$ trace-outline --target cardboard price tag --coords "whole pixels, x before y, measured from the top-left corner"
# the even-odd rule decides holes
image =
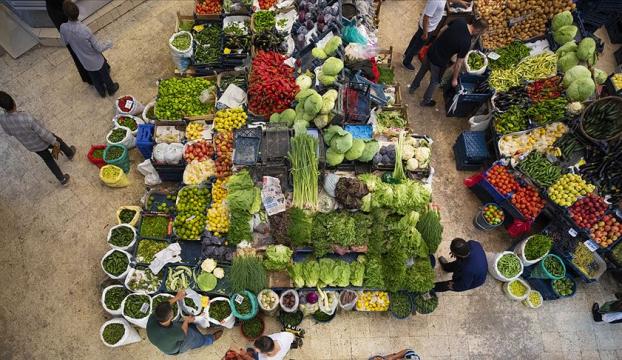
[[[150,307],[151,306],[147,303],[143,303],[140,309],[140,312],[143,313],[147,313]]]
[[[584,243],[584,244],[590,251],[595,252],[599,247],[600,246],[591,240],[586,240]]]
[[[577,232],[575,229],[571,228],[568,231],[569,235],[573,236],[571,237],[576,237],[578,233]]]
[[[240,295],[241,294],[236,294],[235,299],[234,297],[234,301],[238,304],[241,305],[244,300],[244,296]]]
[[[487,54],[487,57],[492,60],[496,60],[500,58],[500,55],[495,52],[491,52]]]

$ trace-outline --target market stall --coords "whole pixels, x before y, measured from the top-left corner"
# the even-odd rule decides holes
[[[434,256],[443,235],[439,211],[432,206],[431,169],[433,139],[412,129],[392,68],[392,48],[377,49],[376,27],[379,5],[371,1],[344,5],[339,1],[309,0],[297,2],[197,2],[194,16],[179,15],[169,43],[178,74],[158,80],[157,97],[145,106],[129,95],[118,99],[116,119],[104,145],[94,145],[89,157],[100,168],[100,178],[107,186],[127,186],[130,166],[126,153],[135,145],[146,160],[137,166],[150,187],[139,203],[117,209],[117,225],[109,230],[107,240],[111,248],[101,259],[101,268],[115,283],[102,292],[102,305],[116,320],[102,326],[102,339],[107,346],[122,346],[133,333],[128,323],[142,328],[158,303],[186,288],[186,297],[174,310],[177,316],[195,315],[199,326],[239,327],[244,338],[255,339],[263,333],[265,317],[274,316],[285,326],[298,326],[304,317],[327,323],[346,311],[389,311],[396,319],[433,312],[439,303],[434,292]]]

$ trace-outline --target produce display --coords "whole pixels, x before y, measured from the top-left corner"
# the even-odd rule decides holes
[[[504,254],[497,260],[496,267],[500,274],[509,279],[515,277],[520,274],[522,269],[520,259],[516,255],[512,254]]]
[[[565,117],[567,104],[567,100],[561,97],[559,97],[554,99],[542,100],[530,107],[526,112],[526,114],[532,122],[540,126],[548,124],[552,122],[561,120]]]
[[[523,282],[518,280],[513,280],[513,281],[509,283],[508,288],[509,292],[514,296],[520,298],[524,297],[529,289],[525,286]]]
[[[389,310],[395,317],[400,318],[404,318],[408,317],[411,313],[412,307],[410,296],[404,293],[390,293],[390,299]]]
[[[298,326],[302,321],[303,317],[303,313],[301,311],[298,311],[294,312],[280,312],[279,315],[279,320],[283,326]]]
[[[202,161],[213,158],[214,154],[214,150],[211,142],[207,140],[199,140],[192,143],[188,143],[184,148],[183,158],[188,162],[194,161],[192,160]]]
[[[565,277],[565,278],[554,280],[551,283],[552,286],[555,292],[561,296],[565,297],[570,296],[574,293],[574,290],[575,284],[573,280],[569,278]]]
[[[135,319],[141,319],[147,317],[151,312],[151,298],[147,295],[131,294],[126,297],[124,306],[123,311],[123,315]],[[147,311],[142,311],[143,307],[146,304]]]
[[[530,186],[525,187],[521,187],[512,195],[511,199],[511,203],[519,210],[521,214],[530,219],[535,219],[539,215],[545,204],[544,200],[540,196],[537,190]]]
[[[548,254],[551,248],[553,243],[552,239],[549,236],[538,234],[529,237],[524,249],[524,255],[527,260],[531,261],[539,259]]]
[[[167,216],[159,216],[143,216],[141,224],[139,233],[141,237],[148,238],[162,239],[166,238],[169,234],[169,228],[170,218]]]
[[[530,48],[520,41],[514,41],[507,45],[494,50],[499,55],[499,59],[493,60],[489,62],[491,69],[505,69],[516,66],[523,58],[527,57],[530,53]]]
[[[267,275],[261,259],[255,255],[250,254],[248,255],[242,255],[238,256],[233,259],[229,277],[232,292],[240,292],[247,290],[257,293],[267,287]]]
[[[125,226],[119,226],[112,229],[108,240],[109,244],[119,247],[125,247],[129,245],[135,239],[135,234],[131,227]]]
[[[132,131],[136,131],[138,127],[137,123],[136,122],[132,117],[125,116],[121,116],[116,119],[118,125],[121,126],[129,128]]]
[[[147,292],[149,293],[157,291],[160,287],[162,282],[163,276],[162,271],[156,275],[148,268],[142,269],[137,269],[129,275],[126,281],[126,285],[128,289],[134,292]]]
[[[112,251],[108,256],[104,258],[102,264],[105,271],[109,274],[113,276],[119,276],[124,273],[127,269],[129,265],[129,260],[125,254],[120,251]]]
[[[196,0],[195,5],[195,13],[198,15],[205,15],[218,14],[222,11],[221,4],[221,0]]]
[[[550,274],[556,278],[557,278],[561,277],[565,275],[565,269],[563,264],[559,258],[554,256],[546,256],[543,261],[544,267]]]
[[[260,305],[262,309],[272,309],[278,304],[279,300],[278,295],[272,291],[263,291],[259,293],[258,300]]]
[[[259,318],[255,317],[251,319],[243,321],[241,326],[242,332],[244,336],[250,339],[255,339],[262,335],[264,331],[264,322]]]
[[[177,49],[181,51],[183,51],[189,49],[191,45],[192,39],[190,35],[186,33],[181,33],[177,35],[176,35],[172,41],[171,40],[171,45]]]
[[[527,91],[524,86],[515,86],[510,88],[506,91],[497,91],[492,98],[492,103],[494,108],[499,112],[504,112],[515,106],[519,108],[527,108],[531,103],[527,95]]]
[[[316,149],[318,145],[317,140],[312,136],[305,134],[298,134],[292,140],[291,147],[291,151],[288,155],[292,165],[291,171],[293,179],[293,205],[299,208],[316,208],[318,200],[318,177],[319,173],[317,165],[317,160]]]
[[[214,120],[214,128],[219,131],[231,131],[240,128],[246,124],[247,118],[246,112],[241,108],[235,108],[231,109],[219,110],[216,114]]]
[[[360,311],[388,311],[390,303],[388,293],[380,291],[364,291],[360,293],[356,304],[356,309]]]
[[[417,313],[424,314],[428,314],[433,312],[438,306],[438,298],[435,296],[431,296],[427,294],[423,294],[415,297],[414,301],[414,305]]]
[[[604,140],[609,139],[622,133],[622,101],[618,99],[614,100],[605,100],[596,102],[588,108],[582,116],[581,126],[586,135],[599,140]]]
[[[524,160],[519,163],[518,169],[532,180],[539,186],[544,187],[548,187],[552,185],[561,177],[562,169],[552,163],[541,153],[533,150]]]
[[[214,138],[214,143],[216,154],[216,159],[215,163],[216,171],[216,176],[220,179],[230,176],[232,174],[231,169],[233,162],[233,133],[229,131],[227,132],[219,132]]]
[[[572,264],[574,265],[586,275],[590,278],[594,278],[595,274],[596,274],[600,271],[600,267],[599,263],[595,260],[594,253],[589,249],[582,243],[578,243],[572,253]]]
[[[138,262],[143,263],[151,263],[155,259],[155,255],[159,252],[169,246],[168,242],[146,239],[141,239],[138,243],[138,245],[135,257]]]
[[[526,302],[534,308],[539,308],[542,304],[543,299],[541,293],[537,291],[533,290],[531,290],[526,300],[523,300]]]
[[[127,289],[121,286],[113,287],[106,291],[105,295],[104,302],[106,306],[109,310],[118,310],[121,308],[121,304],[123,300],[129,293]]]
[[[610,257],[614,262],[618,264],[622,264],[622,245],[615,245],[617,246],[613,247],[611,252],[610,253]]]
[[[474,52],[470,52],[467,58],[467,63],[470,69],[473,71],[481,69],[484,65],[484,59],[485,61],[484,54],[483,56],[480,52],[472,51]]]
[[[267,117],[274,113],[279,113],[288,108],[296,95],[299,89],[292,75],[294,69],[282,63],[286,57],[275,52],[269,52],[259,51],[253,60],[251,66],[252,70],[249,79],[249,88],[248,92],[249,100],[249,111]]]
[[[117,128],[113,129],[109,135],[108,134],[107,140],[112,143],[118,143],[125,139],[125,138],[127,134],[127,130],[122,128]]]
[[[175,266],[168,269],[167,279],[166,277],[165,285],[168,290],[175,292],[179,290],[188,288],[190,284],[191,279],[193,278],[193,274],[192,269],[186,266]]]
[[[155,311],[157,307],[160,303],[169,302],[171,298],[171,297],[164,294],[160,294],[155,296],[152,298],[152,314],[156,312]],[[178,306],[177,302],[173,302],[171,305],[174,316],[176,316],[178,312]]]
[[[561,78],[558,76],[554,76],[549,78],[537,80],[527,85],[527,93],[530,100],[537,103],[544,100],[555,99],[559,98],[563,91],[561,84]]]
[[[212,301],[209,306],[209,316],[214,319],[218,321],[222,321],[223,320],[231,315],[231,308],[228,301]]]
[[[548,196],[557,204],[568,207],[575,203],[580,196],[585,196],[595,190],[595,185],[589,184],[578,175],[574,174],[564,174],[551,186],[548,189]]]
[[[609,215],[605,215],[590,228],[590,237],[602,247],[608,247],[622,236],[622,225],[615,216]]]
[[[489,204],[482,209],[483,216],[487,223],[494,225],[498,225],[503,223],[505,217],[503,211],[500,207],[495,204]]]
[[[199,98],[204,90],[209,90],[215,88],[215,83],[203,78],[197,77],[174,77],[169,79],[161,80],[158,87],[158,94],[155,107],[155,114],[158,119],[167,120],[181,120],[183,117],[190,116],[204,115],[212,112],[214,108],[214,102],[201,102]]]
[[[507,91],[509,88],[520,85],[521,81],[526,80],[536,80],[549,77],[555,75],[557,70],[557,55],[545,52],[537,55],[527,57],[520,62],[517,66],[504,69],[497,69],[492,71],[489,78],[489,85],[499,91]]]
[[[114,345],[118,343],[122,339],[125,334],[125,328],[123,324],[117,323],[111,323],[105,326],[103,331],[102,336],[105,342],[110,345]]]
[[[568,127],[564,124],[560,122],[555,122],[542,127],[536,128],[521,134],[510,134],[502,136],[499,140],[498,144],[500,152],[503,156],[514,156],[530,152],[533,150],[544,152],[548,149],[563,135],[568,131]]]

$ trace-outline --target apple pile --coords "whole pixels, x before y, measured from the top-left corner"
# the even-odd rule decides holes
[[[603,198],[593,193],[592,193],[587,196],[580,199],[568,209],[574,222],[579,226],[583,228],[588,229],[598,222],[600,218],[604,215],[608,207]]]
[[[501,194],[506,195],[520,187],[517,182],[507,169],[507,167],[498,164],[490,168],[486,176],[487,179]]]
[[[614,216],[610,215],[605,215],[601,220],[593,225],[590,230],[590,237],[602,247],[606,248],[618,239],[622,234],[622,226]]]
[[[208,159],[212,159],[214,154],[214,150],[211,142],[203,139],[190,144],[191,143],[187,144],[184,150],[183,156],[187,163],[193,161],[191,160],[203,161]]]
[[[214,144],[216,152],[216,178],[223,178],[231,175],[232,173],[231,169],[233,164],[232,160],[233,150],[233,134],[230,130],[226,132],[219,132],[214,138]]]
[[[545,204],[544,200],[540,196],[537,190],[530,186],[526,187],[520,187],[512,196],[511,202],[520,212],[524,217],[531,219],[535,219],[539,215]]]

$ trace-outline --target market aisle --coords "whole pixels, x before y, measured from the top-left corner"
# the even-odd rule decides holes
[[[5,56],[0,59],[0,88],[13,94],[20,106],[25,106],[61,136],[78,147],[80,156],[71,163],[61,160],[61,167],[72,175],[72,185],[61,189],[37,157],[28,153],[14,140],[0,134],[0,155],[3,160],[0,170],[0,228],[4,241],[4,250],[0,256],[3,290],[0,296],[0,328],[6,331],[0,342],[0,358],[5,359],[153,359],[166,358],[146,341],[121,349],[108,349],[101,344],[97,333],[106,316],[99,303],[100,283],[105,277],[98,264],[107,247],[103,239],[118,206],[137,202],[144,189],[141,178],[132,170],[133,185],[125,189],[113,190],[100,185],[95,167],[85,159],[90,144],[99,142],[109,129],[112,116],[112,99],[101,99],[94,90],[81,83],[65,48],[40,48],[32,51],[16,61]],[[329,324],[314,325],[306,319],[303,325],[307,332],[303,349],[290,354],[297,359],[365,359],[374,353],[386,353],[411,346],[426,359],[512,359],[622,359],[622,327],[594,324],[589,313],[591,303],[611,298],[615,285],[607,275],[600,283],[581,287],[576,297],[550,303],[535,311],[506,299],[498,282],[490,280],[481,288],[465,294],[444,293],[437,311],[431,316],[416,316],[400,322],[386,314],[345,314]],[[121,84],[120,94],[131,94],[147,103],[156,93],[155,79],[171,75],[173,68],[166,43],[174,24],[176,12],[191,13],[192,1],[150,1],[137,7],[98,33],[99,38],[112,38],[116,46],[106,54],[112,66],[112,77]],[[434,138],[434,201],[441,206],[446,240],[458,236],[481,240],[487,252],[506,249],[512,241],[502,231],[483,233],[474,229],[471,222],[479,203],[464,187],[461,180],[470,174],[455,171],[451,147],[458,134],[467,127],[464,119],[445,118],[442,109],[419,108],[420,91],[412,98],[404,88],[403,93],[410,105],[409,116],[416,130]],[[408,23],[414,28],[422,1],[389,1],[382,4],[381,45],[393,45],[396,63],[411,35]],[[218,359],[228,347],[244,345],[238,330],[228,331],[215,346],[185,354],[179,358]],[[414,74],[397,65],[396,74],[401,84],[408,84]],[[447,255],[449,241],[444,241],[439,252]],[[132,159],[134,166],[142,158],[133,150]],[[270,320],[268,331],[277,330],[276,322]]]

